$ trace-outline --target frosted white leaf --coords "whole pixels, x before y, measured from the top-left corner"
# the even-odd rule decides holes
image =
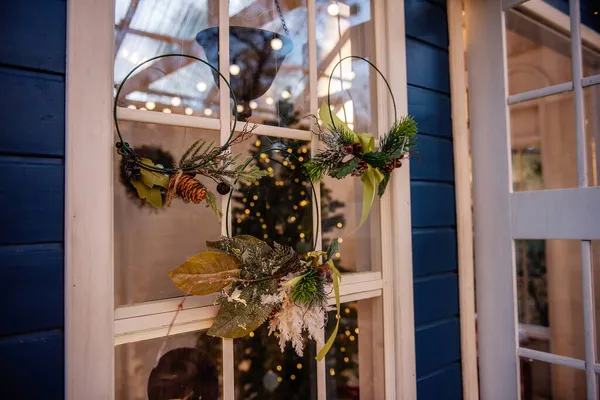
[[[323,343],[321,335],[321,330],[324,325],[324,319],[326,311],[320,303],[314,302],[311,306],[295,304],[291,299],[291,288],[283,286],[279,288],[279,295],[282,299],[281,309],[271,318],[269,325],[269,334],[279,331],[279,343],[281,351],[284,351],[286,343],[289,341],[296,352],[299,356],[303,356],[304,343],[302,335],[303,331],[307,330],[309,337],[319,343]]]
[[[235,290],[229,295],[226,294],[227,298],[231,301],[236,301],[242,303],[243,305],[247,305],[247,301],[242,298],[241,297],[242,292],[241,291],[239,288],[235,288]]]

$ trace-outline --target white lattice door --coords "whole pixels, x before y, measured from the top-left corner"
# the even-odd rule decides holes
[[[536,398],[571,399],[598,399],[597,375],[600,371],[597,347],[598,333],[596,329],[600,299],[600,261],[600,189],[598,185],[600,154],[600,35],[588,26],[598,12],[595,2],[571,0],[568,9],[555,8],[542,1],[501,1],[467,0],[466,17],[469,87],[469,107],[472,147],[478,335],[481,393],[483,399]]]

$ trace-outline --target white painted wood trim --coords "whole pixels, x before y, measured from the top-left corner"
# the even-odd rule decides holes
[[[546,87],[512,95],[508,97],[508,104],[511,105],[520,103],[553,95],[568,92],[573,90],[573,83],[570,81],[551,86]]]
[[[381,202],[383,297],[384,339],[386,372],[385,377],[385,387],[386,399],[416,400],[416,370],[412,255],[412,237],[410,187],[410,162],[407,162],[393,174],[387,191]],[[396,99],[399,117],[408,113],[404,1],[390,0],[374,2],[386,15],[376,15],[375,25],[381,35],[377,38],[386,37],[385,46],[377,48],[378,64],[386,74]],[[380,99],[378,110],[388,111],[380,116],[379,124],[381,132],[393,122],[393,114],[391,110],[391,100],[384,103]],[[384,87],[380,84],[379,98],[389,99]],[[388,110],[383,110],[382,104],[386,104]],[[387,53],[386,59],[381,57]]]
[[[169,333],[169,326],[156,327],[148,330],[140,330],[116,335],[114,338],[114,344],[115,346],[147,340],[161,338],[168,340],[166,337],[168,331],[170,336],[190,332],[194,332],[208,329],[213,324],[214,320],[201,320],[188,323],[178,323],[172,326],[172,327]]]
[[[215,118],[209,118],[197,116],[191,116],[176,114],[167,114],[159,112],[149,111],[119,107],[118,112],[118,117],[122,120],[159,124],[164,125],[185,127],[211,130],[220,131],[220,120]],[[266,125],[260,125],[254,132],[255,134],[307,141],[311,141],[312,135],[310,131]],[[236,125],[236,132],[240,132],[245,124],[239,121]]]
[[[520,357],[525,358],[541,361],[554,364],[566,366],[571,368],[575,368],[581,370],[585,370],[585,362],[582,360],[576,359],[569,357],[543,352],[526,348],[519,348],[518,352]]]
[[[566,32],[571,32],[570,17],[542,0],[529,0],[521,5],[521,7],[552,25]],[[581,24],[580,28],[581,34],[581,38],[586,46],[596,51],[600,51],[600,34],[589,28]]]
[[[507,10],[514,7],[519,5],[529,0],[502,0],[502,9],[506,11]]]
[[[517,345],[516,281],[513,242],[510,232],[510,193],[512,189],[510,147],[508,132],[510,128],[507,101],[507,65],[505,55],[505,22],[500,1],[466,0],[469,95],[469,107],[472,147],[474,212],[475,259],[477,290],[479,375],[481,397],[487,400],[518,399],[520,391]]]
[[[114,395],[114,358],[113,335],[114,291],[113,248],[113,167],[114,146],[112,117],[113,73],[114,1],[81,0],[67,2],[66,120],[65,189],[65,376],[66,398],[70,400],[89,399],[112,399]],[[89,189],[92,181],[94,190]]]
[[[457,227],[460,318],[462,376],[463,394],[464,400],[479,400],[479,392],[476,338],[475,298],[474,264],[473,257],[473,230],[469,134],[467,122],[466,70],[464,58],[465,50],[463,39],[463,2],[458,0],[449,0],[447,6],[449,33],[449,51],[450,69],[453,145]]]
[[[511,194],[511,205],[512,213],[511,217],[512,235],[515,239],[600,239],[600,187],[520,192]]]
[[[596,75],[595,75],[583,78],[582,79],[581,81],[584,88],[587,87],[600,84],[600,74]]]
[[[152,301],[119,307],[115,311],[114,317],[115,321],[123,319],[131,318],[174,311],[178,309],[183,297],[177,297],[168,299]],[[211,295],[203,296],[189,296],[184,303],[182,307],[183,310],[194,308],[204,307],[213,305],[214,301],[217,297],[216,293]]]

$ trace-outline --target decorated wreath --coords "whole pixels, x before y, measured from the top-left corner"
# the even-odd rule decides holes
[[[248,123],[236,134],[237,101],[229,83],[214,66],[199,58],[181,54],[167,54],[152,58],[135,67],[125,78],[117,91],[114,107],[114,119],[119,140],[116,144],[117,151],[122,157],[122,173],[136,191],[138,196],[157,208],[168,206],[175,196],[187,202],[200,203],[204,200],[220,216],[215,194],[209,191],[201,179],[209,179],[218,183],[217,190],[220,195],[229,195],[227,207],[229,211],[232,193],[240,182],[250,184],[269,173],[251,165],[251,160],[273,151],[302,162],[293,154],[274,148],[263,151],[240,164],[236,164],[239,157],[231,154],[230,147],[248,139],[257,127]],[[316,237],[311,251],[302,257],[291,247],[276,243],[272,246],[250,235],[229,236],[229,212],[226,215],[227,236],[207,243],[208,250],[195,255],[168,273],[175,285],[186,293],[178,309],[189,295],[200,296],[217,293],[216,302],[220,306],[216,319],[208,331],[209,335],[226,338],[239,338],[247,335],[265,323],[269,324],[269,333],[277,332],[281,351],[289,341],[299,356],[303,354],[303,335],[306,331],[311,339],[321,343],[321,333],[327,321],[329,294],[333,291],[336,304],[336,325],[329,338],[317,355],[317,360],[323,359],[335,340],[339,326],[340,312],[339,288],[341,276],[333,261],[333,256],[338,253],[338,239],[334,239],[326,251],[317,250]],[[194,142],[181,157],[177,165],[166,167],[137,153],[122,137],[117,118],[117,100],[123,85],[134,72],[145,64],[161,58],[174,56],[190,58],[204,63],[223,79],[232,94],[234,118],[229,139],[221,146],[201,140]],[[329,94],[328,101],[321,106],[319,113],[324,129],[319,127],[315,133],[326,147],[303,165],[303,172],[308,178],[315,205],[317,201],[313,183],[326,175],[339,179],[350,176],[359,176],[364,186],[363,210],[359,227],[366,221],[377,190],[380,197],[384,194],[393,170],[400,167],[415,144],[416,124],[411,117],[397,118],[389,131],[381,136],[377,149],[373,135],[366,133],[357,134],[331,112]],[[382,77],[391,93],[388,82],[378,69],[367,60],[356,56],[349,56],[339,61],[332,70],[347,58],[359,58],[370,64]],[[328,81],[330,87],[333,70]]]

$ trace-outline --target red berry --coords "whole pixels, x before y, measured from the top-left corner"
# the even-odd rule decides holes
[[[344,146],[344,150],[348,153],[350,154],[354,152],[353,151],[354,148],[352,144],[347,144],[345,145]]]
[[[403,165],[402,164],[401,158],[397,158],[395,161],[395,165],[394,163],[395,168],[399,168]]]
[[[359,143],[355,143],[353,146],[354,153],[361,153],[362,151],[362,145]]]

